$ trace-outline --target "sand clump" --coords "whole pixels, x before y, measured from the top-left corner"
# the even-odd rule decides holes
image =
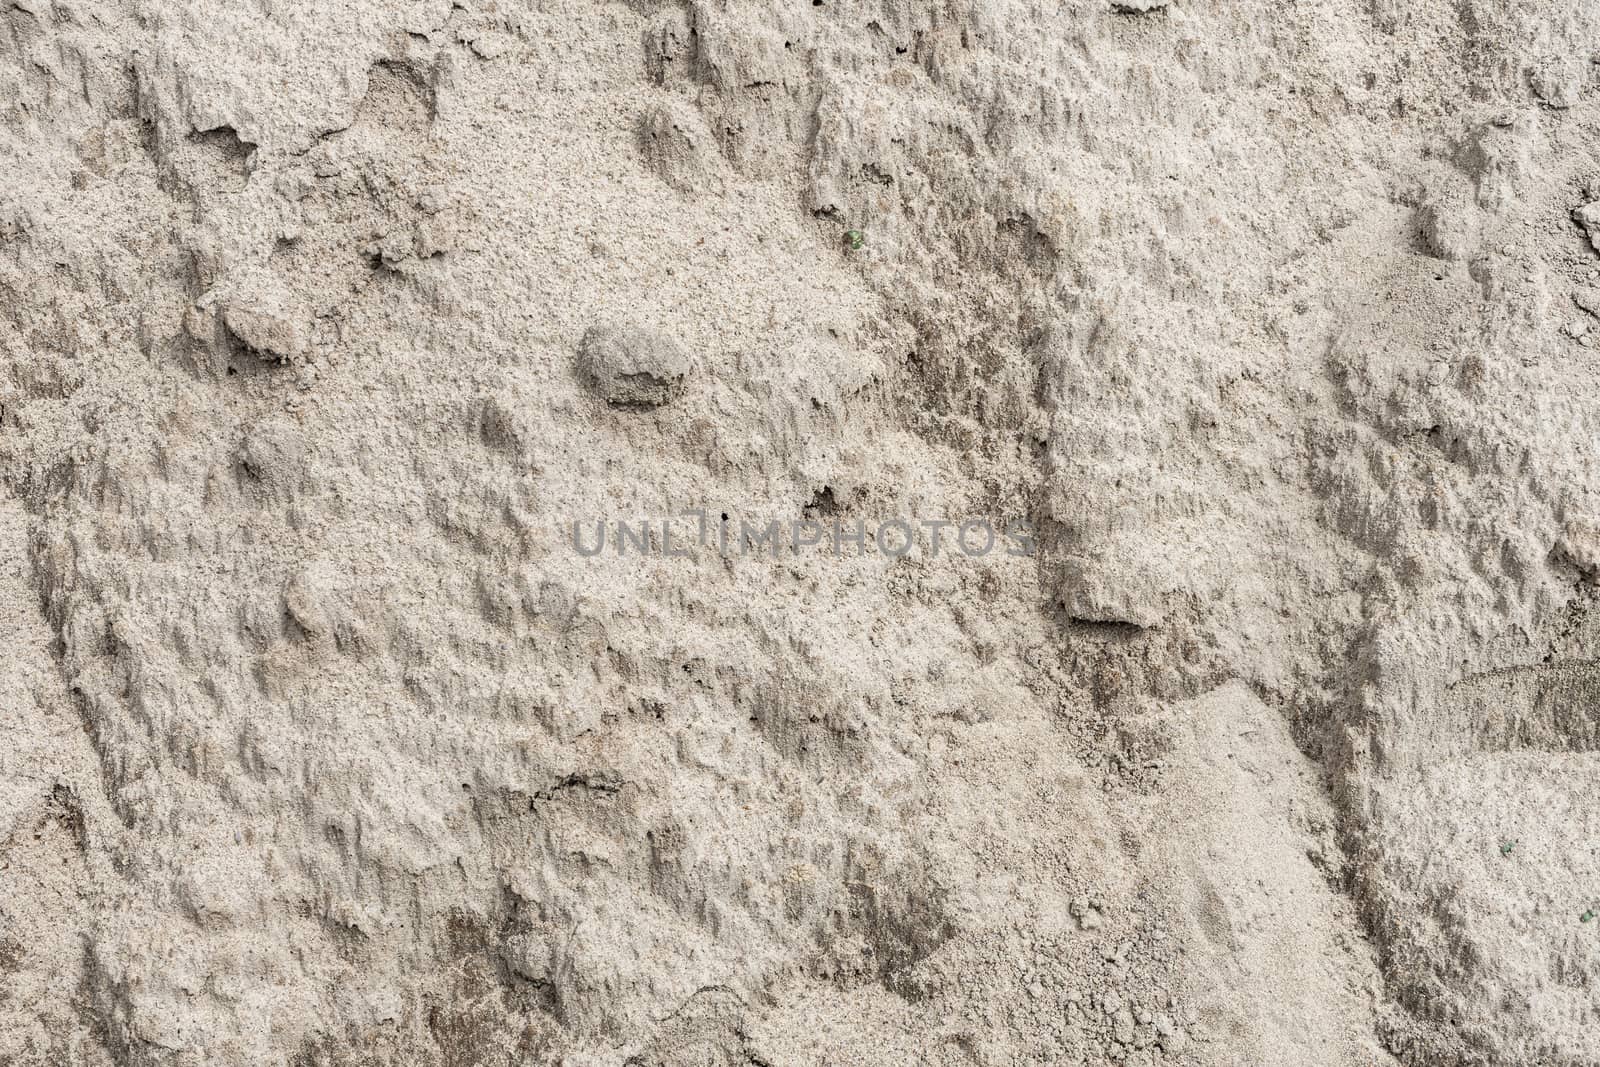
[[[586,331],[579,345],[577,360],[579,371],[589,386],[610,405],[643,408],[659,407],[681,396],[693,368],[689,356],[670,336],[641,325],[625,322],[598,323]]]

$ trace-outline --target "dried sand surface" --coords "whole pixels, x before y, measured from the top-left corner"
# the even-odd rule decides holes
[[[1600,4],[1473,0],[0,0],[0,1065],[566,1065],[570,1067],[1114,1064],[1136,1067],[1600,1065]]]

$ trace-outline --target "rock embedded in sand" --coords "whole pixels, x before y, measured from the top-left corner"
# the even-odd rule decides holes
[[[586,384],[609,404],[620,407],[653,408],[668,403],[681,395],[692,369],[691,358],[671,337],[657,330],[631,323],[597,323],[587,331],[578,349],[578,369]]]

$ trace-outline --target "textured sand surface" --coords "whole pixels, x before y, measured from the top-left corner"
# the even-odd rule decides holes
[[[1489,0],[0,0],[0,1065],[975,1065],[1600,1065],[1600,4]],[[772,521],[780,532],[863,529],[861,543],[748,545]],[[967,552],[963,519],[1002,534],[991,552]]]

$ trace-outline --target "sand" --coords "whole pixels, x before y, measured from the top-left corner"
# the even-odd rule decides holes
[[[9,0],[0,31],[0,1065],[1013,1065],[1600,1065],[1600,813],[1600,7],[1493,0],[959,0],[927,5],[878,0],[346,0]]]

